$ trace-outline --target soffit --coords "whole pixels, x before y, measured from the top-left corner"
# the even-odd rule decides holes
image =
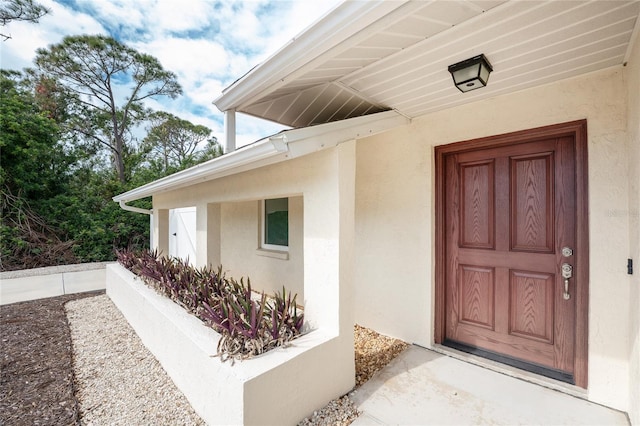
[[[321,49],[308,49],[301,58],[295,58],[296,68],[283,67],[282,71],[269,71],[269,85],[246,90],[246,96],[234,98],[234,105],[226,103],[225,98],[231,99],[238,87],[234,84],[214,103],[218,105],[294,127],[300,127],[340,120],[392,109],[409,118],[466,103],[556,81],[624,63],[640,8],[640,1],[534,1],[468,0],[464,1],[430,1],[382,2],[375,6],[377,15],[352,21],[357,30]],[[462,94],[453,86],[447,66],[481,53],[487,56],[494,68],[486,88]],[[295,40],[252,72],[257,76],[271,62],[284,59],[296,49]],[[347,1],[325,17],[324,21],[354,19],[340,12],[353,5]],[[312,33],[322,26],[317,25],[306,31]]]

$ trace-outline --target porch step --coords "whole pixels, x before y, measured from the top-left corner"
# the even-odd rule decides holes
[[[440,425],[517,424],[592,425],[630,425],[625,413],[503,374],[416,346],[412,346],[350,396],[361,413],[353,426],[406,424],[421,425],[436,424]]]

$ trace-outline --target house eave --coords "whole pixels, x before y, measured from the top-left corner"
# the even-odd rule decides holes
[[[261,64],[255,67],[242,77],[223,90],[222,94],[212,102],[222,111],[233,109],[239,109],[244,105],[257,99],[265,90],[272,90],[274,86],[283,84],[290,78],[291,74],[306,66],[310,66],[311,61],[316,60],[322,56],[322,52],[327,52],[332,48],[370,25],[381,17],[405,4],[407,0],[390,2],[386,1],[346,2],[342,3],[285,45]]]
[[[148,197],[153,195],[212,180],[277,163],[333,147],[344,142],[373,135],[409,123],[408,119],[393,110],[361,117],[298,129],[287,130],[263,139],[232,152],[118,195],[112,198],[116,202],[128,202]]]

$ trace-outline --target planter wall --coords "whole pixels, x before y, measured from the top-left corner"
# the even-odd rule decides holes
[[[213,356],[216,352],[219,335],[172,301],[160,295],[119,264],[107,265],[107,294],[123,314],[145,345],[154,355],[200,416],[209,424],[294,424],[336,396],[348,392],[353,385],[353,349],[349,338],[336,336],[317,330],[295,340],[290,347],[277,349],[255,358],[232,364]]]

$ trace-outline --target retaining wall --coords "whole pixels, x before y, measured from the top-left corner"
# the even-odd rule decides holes
[[[350,389],[352,379],[344,380],[345,374],[339,368],[347,360],[353,363],[353,352],[348,351],[349,340],[315,330],[295,340],[286,348],[278,348],[257,357],[235,363],[223,362],[215,356],[219,335],[171,300],[158,294],[119,264],[107,266],[107,294],[122,313],[145,345],[156,358],[199,415],[210,425],[293,425],[336,396],[346,393]]]
[[[106,265],[112,262],[69,265],[30,269],[26,270],[4,272],[0,273],[0,305],[58,296],[75,293],[93,291],[105,289],[106,285]]]

